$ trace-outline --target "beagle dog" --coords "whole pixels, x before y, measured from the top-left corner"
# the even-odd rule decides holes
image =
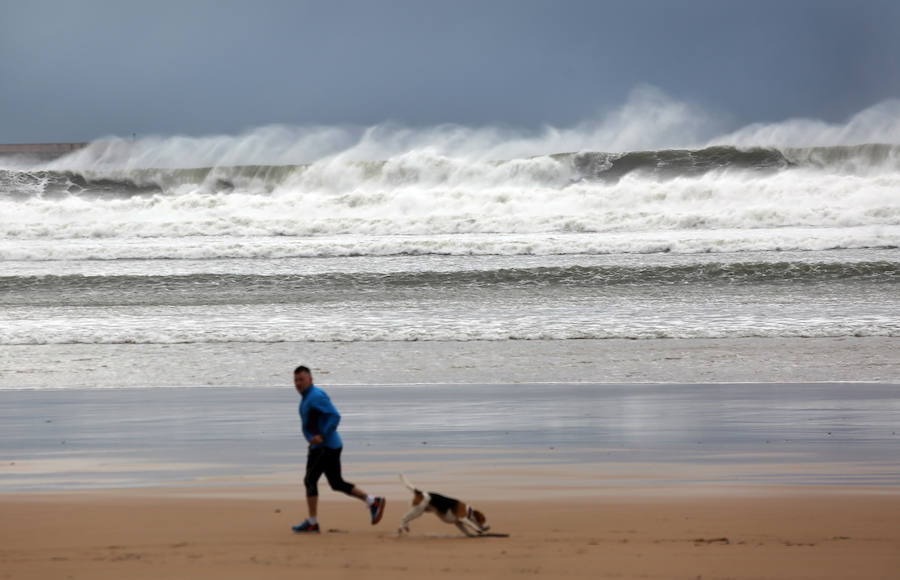
[[[464,533],[468,536],[474,536],[482,534],[489,530],[490,528],[483,513],[473,508],[462,501],[432,492],[425,492],[417,488],[406,478],[404,474],[400,474],[400,479],[409,490],[414,493],[410,506],[410,510],[403,518],[398,533],[409,532],[409,522],[427,512],[432,512],[444,522],[454,524]]]

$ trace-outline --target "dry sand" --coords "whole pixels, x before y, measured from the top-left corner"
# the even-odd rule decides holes
[[[325,490],[320,507],[322,535],[294,535],[289,527],[305,517],[299,489],[252,486],[242,489],[202,488],[0,495],[0,578],[228,579],[233,578],[521,578],[776,578],[795,579],[900,578],[900,490],[893,488],[810,488],[692,489],[690,493],[667,494],[666,489],[638,490],[623,487],[620,492],[564,497],[472,501],[487,514],[494,531],[511,534],[508,538],[467,538],[429,514],[413,522],[411,535],[398,537],[395,530],[409,500],[401,490],[389,495],[387,513],[380,526],[370,526],[363,504]]]

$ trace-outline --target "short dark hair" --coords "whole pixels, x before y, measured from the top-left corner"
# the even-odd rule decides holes
[[[299,373],[304,372],[311,375],[311,371],[310,370],[307,366],[303,365],[300,365],[295,368],[294,373],[295,375]]]

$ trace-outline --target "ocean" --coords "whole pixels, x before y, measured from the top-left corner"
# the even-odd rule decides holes
[[[868,484],[895,484],[898,364],[896,340],[900,333],[900,145],[799,148],[718,146],[619,153],[540,153],[500,158],[496,147],[464,154],[420,144],[388,150],[330,144],[324,129],[313,140],[325,153],[301,159],[309,146],[261,151],[255,133],[241,139],[98,141],[53,161],[0,158],[0,398],[3,402],[1,485],[10,490],[156,484],[240,475],[284,477],[303,461],[291,377],[295,364],[307,363],[340,404],[350,463],[382,457],[402,466],[433,449],[481,448],[485,465],[535,458],[584,466],[671,460],[695,467],[718,465],[714,481],[845,482],[845,477],[791,467],[851,462]],[[640,475],[639,481],[697,480],[687,472]],[[367,466],[369,476],[386,473],[385,460]],[[760,473],[761,460],[777,462]]]
[[[148,168],[137,165],[141,143],[97,143],[59,160],[35,166],[5,165],[0,175],[0,345],[370,343],[405,341],[514,341],[600,339],[838,337],[897,337],[900,325],[900,147],[883,145],[800,149],[713,147],[697,150],[553,154],[507,160],[470,159],[415,150],[384,160],[361,161],[333,156],[307,164]]]

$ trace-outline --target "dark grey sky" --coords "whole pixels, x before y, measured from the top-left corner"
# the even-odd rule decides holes
[[[114,0],[0,0],[0,142],[81,141],[105,136],[237,134],[262,125],[376,124],[389,119],[414,126],[447,123],[533,128],[545,124],[567,127],[622,105],[635,86],[652,85],[671,97],[725,118],[729,127],[801,117],[838,122],[873,104],[900,94],[900,1],[781,0],[604,1],[456,0],[449,1],[159,0],[141,2]]]

